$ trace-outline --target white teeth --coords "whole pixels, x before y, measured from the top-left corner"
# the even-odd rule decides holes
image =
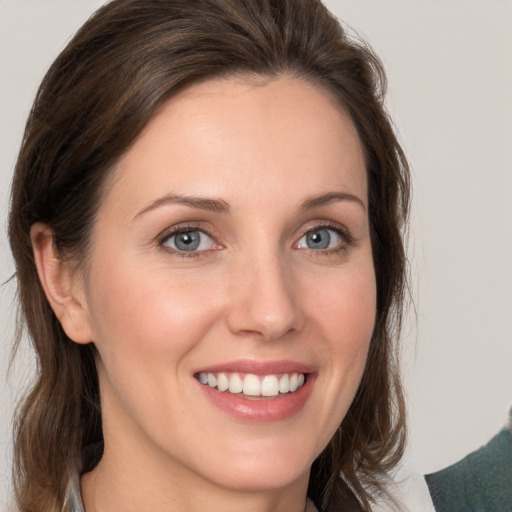
[[[284,374],[281,378],[279,382],[279,392],[282,393],[287,393],[290,391],[289,386],[289,378],[288,374]]]
[[[220,373],[217,377],[217,386],[220,392],[221,391],[226,391],[229,387],[229,381],[227,377],[224,373]]]
[[[211,387],[216,387],[217,385],[217,380],[214,374],[209,373],[207,379],[208,377],[208,385]]]
[[[277,396],[279,392],[279,381],[275,375],[271,375],[269,376],[265,376],[262,381],[261,386],[261,396]]]
[[[243,380],[243,393],[248,396],[261,396],[261,384],[259,378],[255,375],[251,374],[247,374]]]
[[[242,380],[238,374],[232,374],[229,380],[229,392],[234,394],[241,393],[243,389],[243,385]]]
[[[283,374],[279,377],[275,375],[258,376],[254,374],[245,374],[243,378],[237,373],[230,374],[222,372],[217,374],[201,372],[198,376],[198,380],[203,384],[223,392],[228,391],[233,394],[237,394],[242,393],[248,396],[258,396],[271,397],[294,392],[305,384],[305,375],[301,373]]]
[[[298,375],[294,373],[294,374],[291,375],[289,385],[290,392],[295,392],[298,387]],[[210,382],[210,377],[209,380]]]

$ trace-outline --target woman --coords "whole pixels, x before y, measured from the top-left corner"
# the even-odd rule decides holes
[[[31,112],[14,177],[9,233],[16,264],[21,312],[39,359],[38,380],[20,409],[15,440],[16,492],[19,510],[81,510],[128,510],[312,510],[370,510],[374,503],[392,499],[386,491],[387,475],[401,457],[404,444],[404,407],[396,361],[396,347],[404,295],[404,252],[401,234],[408,213],[408,168],[382,104],[385,82],[380,62],[366,46],[351,40],[319,1],[207,1],[115,0],[102,8],[84,25],[48,71]]]

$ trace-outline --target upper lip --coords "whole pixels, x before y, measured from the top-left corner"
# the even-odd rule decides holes
[[[300,373],[307,374],[312,373],[316,370],[312,365],[288,360],[264,361],[257,361],[244,359],[221,363],[198,369],[195,373],[217,373],[221,372],[232,373],[248,373],[258,375],[267,375],[283,373]]]

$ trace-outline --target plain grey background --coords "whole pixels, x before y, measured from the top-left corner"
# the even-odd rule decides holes
[[[489,439],[505,421],[512,400],[512,0],[326,0],[326,4],[339,17],[370,42],[385,64],[389,80],[388,104],[400,138],[412,164],[414,192],[410,246],[412,289],[418,315],[411,314],[403,338],[403,364],[409,411],[410,442],[407,462],[422,472],[433,471],[457,460]],[[0,0],[0,207],[2,227],[0,234],[0,283],[11,277],[13,265],[6,237],[9,185],[27,114],[42,75],[76,29],[103,2],[99,0]],[[14,323],[14,284],[0,286],[0,331],[3,335],[0,357],[0,506],[7,500],[10,469],[10,424],[15,396],[28,381],[34,361],[29,349],[24,346],[9,378],[6,377]]]

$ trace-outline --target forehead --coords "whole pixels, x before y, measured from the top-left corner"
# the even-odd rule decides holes
[[[116,166],[111,187],[137,205],[147,196],[168,192],[234,198],[246,195],[248,190],[260,191],[265,189],[269,202],[280,194],[290,195],[293,191],[300,196],[335,189],[359,193],[366,202],[366,174],[362,147],[356,130],[349,116],[324,89],[300,79],[284,77],[276,79],[243,77],[206,80],[188,87],[167,101]]]

